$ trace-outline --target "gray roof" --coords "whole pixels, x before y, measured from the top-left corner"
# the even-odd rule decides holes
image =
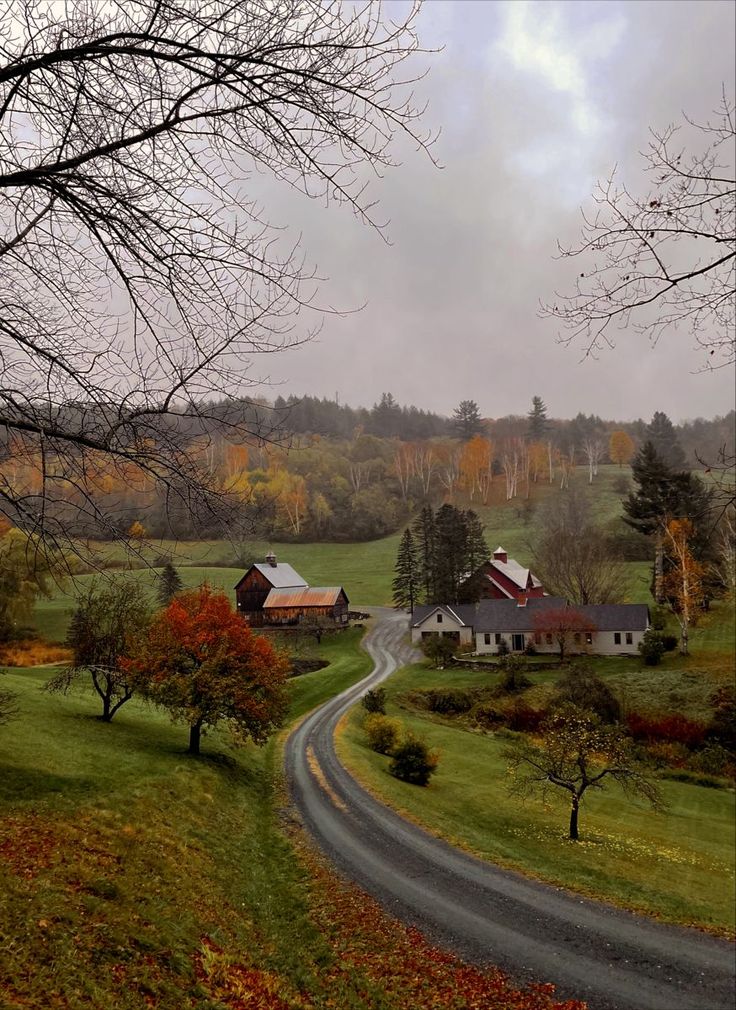
[[[576,608],[592,621],[598,631],[645,631],[649,625],[650,615],[648,606],[644,604],[604,604],[602,605],[590,605],[580,606]]]
[[[548,596],[547,597],[529,598],[524,606],[520,606],[517,600],[484,599],[478,603],[475,632],[522,632],[535,630],[534,619],[536,614],[548,610],[564,608],[567,602],[564,598]]]
[[[476,604],[444,605],[424,605],[415,607],[412,619],[412,627],[417,627],[432,613],[439,610],[459,620],[462,625],[472,627],[474,633],[501,632],[535,632],[535,615],[550,610],[564,609],[569,605],[564,598],[546,596],[537,598],[529,598],[523,607],[514,599],[485,599]],[[649,608],[643,604],[607,604],[601,605],[575,606],[571,608],[584,614],[599,631],[644,631],[649,625]]]
[[[437,611],[447,614],[465,626],[473,626],[475,621],[476,613],[476,604],[470,604],[434,605],[419,605],[415,606],[412,616],[412,626],[416,627],[431,614]]]
[[[268,580],[273,588],[305,588],[309,584],[287,563],[280,562],[275,565],[264,563],[253,564],[235,586],[236,590],[251,569],[255,568]]]

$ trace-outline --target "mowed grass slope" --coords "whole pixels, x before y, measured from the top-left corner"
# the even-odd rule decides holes
[[[344,764],[378,796],[433,832],[486,858],[551,882],[672,921],[733,933],[736,898],[734,887],[734,791],[665,780],[661,784],[668,810],[655,814],[643,801],[627,799],[616,785],[586,794],[581,811],[581,843],[567,841],[568,800],[562,791],[546,805],[537,799],[522,801],[510,794],[505,749],[510,739],[502,734],[486,734],[411,708],[403,696],[417,689],[494,685],[499,674],[489,671],[435,671],[420,663],[395,674],[386,684],[389,695],[388,714],[397,716],[441,754],[439,769],[426,790],[401,783],[388,774],[388,759],[368,750],[362,724],[364,713],[359,705],[353,709],[339,731],[338,750]],[[705,714],[709,694],[733,676],[733,655],[719,651],[724,638],[733,632],[733,611],[725,606],[714,614],[710,626],[694,633],[692,658],[669,657],[663,668],[640,668],[636,660],[599,660],[598,671],[635,707],[682,711],[695,717]],[[556,674],[547,671],[530,675],[541,697]]]
[[[4,1010],[237,1010],[420,1010],[485,1008],[492,1010],[584,1010],[581,1005],[516,991],[499,973],[480,974],[432,948],[414,931],[386,919],[373,901],[332,875],[305,845],[286,815],[280,776],[281,744],[233,749],[224,734],[208,734],[198,760],[185,755],[186,727],[172,724],[165,715],[133,700],[107,726],[96,720],[97,700],[91,692],[64,698],[40,690],[52,669],[10,670],[1,683],[18,694],[19,716],[0,731],[0,1007]],[[292,720],[362,676],[371,662],[360,647],[360,629],[322,640],[321,650],[330,666],[290,682]]]

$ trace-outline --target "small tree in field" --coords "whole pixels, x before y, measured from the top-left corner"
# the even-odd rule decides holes
[[[619,467],[630,462],[634,454],[635,448],[634,442],[630,435],[624,430],[616,430],[611,433],[609,441],[609,456],[612,462],[617,464]]]
[[[182,591],[183,587],[183,582],[176,569],[169,560],[163,567],[159,577],[157,593],[157,598],[162,607],[167,606],[178,593]]]
[[[189,724],[189,754],[199,755],[202,729],[226,722],[239,742],[249,739],[260,745],[282,723],[287,703],[284,687],[288,670],[288,662],[265,637],[256,635],[232,608],[226,596],[205,586],[179,594],[166,609],[156,616],[128,668],[136,686],[152,701],[169,711],[173,719]]]
[[[566,654],[576,641],[576,635],[579,640],[585,635],[592,635],[596,630],[595,624],[580,611],[572,607],[560,607],[540,611],[535,613],[533,622],[535,632],[545,635],[550,634],[559,647],[560,663],[564,662]]]
[[[443,669],[452,658],[457,647],[457,643],[451,638],[435,634],[433,634],[421,642],[421,648],[424,654],[432,663],[435,669]]]
[[[635,758],[632,742],[619,726],[603,726],[594,715],[569,706],[554,713],[542,726],[538,743],[526,739],[507,748],[505,754],[513,780],[509,791],[522,797],[537,794],[546,799],[549,793],[561,789],[570,794],[569,838],[576,842],[579,838],[579,810],[581,802],[588,789],[601,789],[608,778],[618,782],[627,794],[641,796],[648,800],[654,809],[661,809],[662,801],[658,788],[639,768]]]
[[[85,596],[79,597],[77,608],[72,617],[67,636],[67,644],[73,651],[73,663],[46,684],[46,690],[66,694],[82,678],[91,677],[93,687],[102,702],[101,721],[111,722],[115,714],[133,695],[134,687],[125,662],[146,632],[150,621],[150,606],[141,586],[130,578],[114,580],[103,586],[92,585]]]

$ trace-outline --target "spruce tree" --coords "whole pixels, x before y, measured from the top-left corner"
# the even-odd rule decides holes
[[[528,414],[528,435],[531,441],[541,441],[546,433],[548,428],[547,409],[541,397],[537,396],[533,396],[532,401],[532,408]]]
[[[478,405],[474,400],[463,400],[453,412],[453,426],[458,437],[466,441],[471,439],[475,435],[480,433],[482,428],[482,421]]]
[[[485,540],[483,524],[475,511],[469,510],[463,514],[466,531],[465,558],[464,556],[465,577],[461,581],[458,592],[459,603],[475,603],[481,598],[483,578],[481,567],[490,557],[490,552]]]
[[[160,574],[157,595],[157,599],[162,607],[166,607],[171,601],[183,588],[183,583],[177,571],[170,561],[165,563]]]
[[[685,454],[680,444],[674,427],[668,416],[660,410],[653,414],[652,420],[646,428],[645,439],[651,443],[659,456],[672,470],[685,470],[687,466]]]
[[[449,504],[445,504],[438,510],[435,518],[436,534],[435,565],[435,590],[436,598],[429,602],[446,603],[459,603],[460,586],[467,574],[467,529],[465,517],[462,511]]]
[[[430,505],[423,507],[413,524],[413,538],[417,561],[418,585],[417,602],[422,600],[426,603],[435,602],[435,584],[436,568],[435,561],[436,539],[436,530],[434,513]]]
[[[416,547],[410,529],[406,529],[402,535],[397,555],[395,570],[395,577],[392,584],[394,607],[398,609],[407,609],[412,613],[417,600],[418,578],[418,563]]]

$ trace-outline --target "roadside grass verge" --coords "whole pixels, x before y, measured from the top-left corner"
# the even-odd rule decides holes
[[[492,685],[498,680],[497,672],[460,670],[434,671],[419,663],[394,674],[385,684],[388,695],[387,711],[441,752],[439,768],[427,789],[404,784],[388,774],[388,759],[369,750],[362,726],[363,710],[356,705],[339,727],[337,746],[341,761],[374,794],[432,832],[484,858],[578,892],[603,899],[675,923],[689,924],[733,934],[736,899],[734,888],[734,790],[711,789],[689,783],[664,780],[660,783],[667,803],[666,813],[653,813],[644,802],[628,800],[615,785],[586,796],[581,809],[581,843],[567,841],[568,806],[564,793],[545,804],[537,800],[521,801],[508,793],[507,763],[502,752],[509,739],[503,733],[488,734],[407,706],[407,694],[413,690],[450,687],[467,688]],[[600,660],[600,669],[613,685],[626,683],[629,698],[656,710],[678,701],[695,715],[723,674],[709,670],[694,676],[674,663],[671,669],[638,667],[635,661]],[[555,671],[529,675],[536,691],[547,692]]]
[[[97,700],[91,692],[64,698],[40,691],[52,668],[10,669],[1,684],[18,696],[19,715],[0,732],[0,1000],[3,1010],[142,1010],[219,1010],[258,1007],[268,1010],[387,1010],[486,1006],[497,1010],[560,1007],[546,991],[534,996],[513,990],[499,974],[477,972],[430,948],[418,934],[387,919],[366,896],[335,879],[309,851],[282,808],[279,741],[236,749],[219,733],[207,735],[201,759],[185,756],[186,728],[134,699],[107,725],[96,720]],[[322,641],[330,666],[292,681],[292,719],[363,675],[369,663],[356,630]]]

